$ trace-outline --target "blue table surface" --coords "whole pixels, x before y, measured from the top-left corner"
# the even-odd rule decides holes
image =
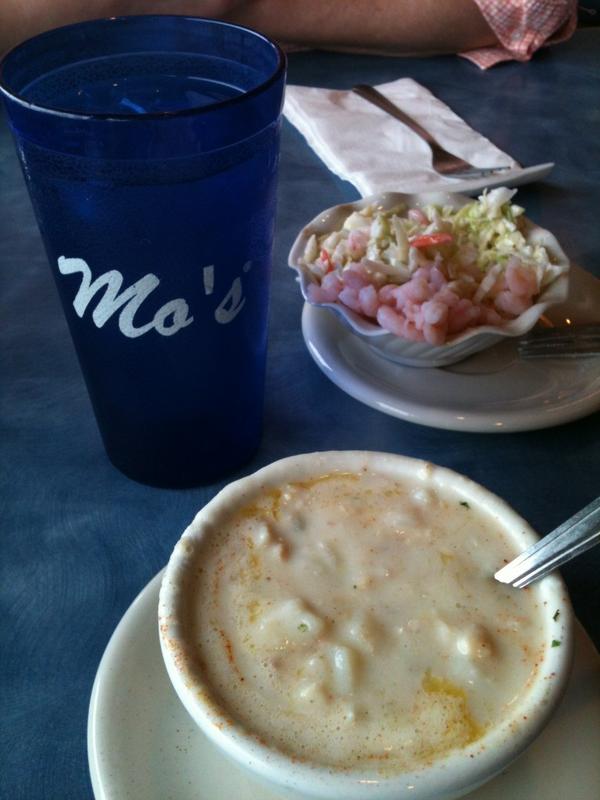
[[[1,668],[0,795],[7,798],[91,798],[86,753],[86,721],[89,697],[96,669],[111,633],[135,596],[164,564],[185,525],[225,482],[183,491],[148,488],[126,479],[110,465],[103,450],[4,118],[0,122],[0,527]],[[287,121],[283,129],[278,220],[275,243],[264,438],[257,456],[235,478],[283,456],[315,450],[356,449],[383,450],[425,458],[467,474],[510,502],[539,532],[547,532],[598,495],[600,414],[552,429],[512,434],[471,434],[432,429],[402,422],[358,403],[331,383],[316,367],[305,348],[300,329],[301,297],[287,263],[287,252],[300,226],[323,208],[358,197],[354,188],[331,174]],[[379,83],[406,76],[423,83],[473,126],[522,163],[557,162],[549,179],[520,189],[519,199],[532,219],[555,233],[571,259],[600,277],[600,150],[597,142],[600,125],[600,29],[581,29],[570,42],[545,50],[527,64],[508,63],[484,73],[458,56],[409,59],[306,52],[290,56],[289,82],[343,88],[359,83]],[[600,647],[600,547],[563,568],[576,611],[595,644]]]

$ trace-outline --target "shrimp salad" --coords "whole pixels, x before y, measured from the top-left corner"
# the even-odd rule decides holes
[[[319,236],[314,234],[308,239],[301,261],[313,279],[307,290],[307,298],[312,304],[340,303],[381,326],[386,331],[409,340],[426,342],[435,346],[470,328],[481,325],[500,326],[517,317],[533,305],[538,295],[569,267],[539,242],[529,240],[523,208],[510,202],[517,191],[502,187],[488,192],[459,208],[434,204],[417,207],[399,205],[387,210],[373,204],[351,213],[345,220],[341,229]]]

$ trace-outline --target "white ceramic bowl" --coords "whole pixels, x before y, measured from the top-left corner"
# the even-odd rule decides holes
[[[572,614],[563,581],[554,573],[532,587],[543,615],[544,640],[560,639],[561,647],[546,646],[528,690],[502,720],[475,742],[410,771],[389,774],[357,768],[344,770],[316,765],[282,753],[236,721],[221,704],[203,673],[190,620],[191,599],[199,567],[198,554],[207,537],[219,536],[219,523],[232,509],[249,502],[267,488],[336,471],[355,472],[366,469],[396,477],[417,478],[420,486],[451,490],[471,506],[485,507],[498,521],[501,527],[518,545],[515,549],[525,548],[538,538],[529,526],[507,504],[474,482],[449,470],[401,456],[378,453],[341,451],[300,455],[278,461],[245,478],[227,486],[199,512],[174,549],[161,586],[159,606],[159,628],[162,653],[170,679],[182,703],[200,728],[222,751],[262,779],[278,786],[287,796],[353,800],[394,800],[405,797],[414,800],[439,800],[460,797],[506,768],[533,740],[548,721],[563,692],[570,669],[572,649]]]
[[[564,273],[541,293],[536,303],[518,317],[501,326],[482,325],[451,336],[442,346],[433,346],[425,342],[410,341],[391,334],[340,302],[317,304],[338,314],[348,327],[378,354],[394,362],[411,366],[438,367],[455,363],[508,337],[521,336],[533,328],[549,306],[565,301],[568,293],[568,273]],[[347,216],[354,211],[373,204],[387,210],[403,202],[410,207],[422,207],[430,203],[441,204],[459,208],[474,198],[452,193],[436,193],[416,194],[386,193],[367,197],[352,203],[337,205],[322,212],[302,229],[290,250],[288,264],[298,273],[301,290],[306,302],[308,286],[316,280],[312,273],[302,262],[305,247],[312,234],[319,236],[340,229]],[[527,241],[543,245],[558,263],[568,266],[569,262],[554,235],[525,219]]]

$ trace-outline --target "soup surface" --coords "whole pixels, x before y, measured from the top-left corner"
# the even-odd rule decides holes
[[[498,520],[461,496],[425,482],[365,471],[320,473],[309,479],[271,485],[220,517],[200,547],[190,613],[198,659],[215,699],[262,740],[297,758],[346,769],[359,765],[398,770],[422,765],[457,747],[472,744],[510,712],[533,679],[544,647],[544,615],[536,589],[515,590],[495,582],[492,575],[520,549]]]

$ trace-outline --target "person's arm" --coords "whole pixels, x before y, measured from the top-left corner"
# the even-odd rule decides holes
[[[217,17],[252,27],[283,43],[320,48],[403,54],[453,53],[468,49],[494,44],[496,39],[473,0],[147,0],[0,0],[0,53],[24,39],[51,28],[91,18],[131,14],[170,13]]]
[[[241,3],[223,15],[227,19],[256,28],[280,42],[324,49],[350,50],[360,52],[376,52],[401,55],[413,54],[456,53],[462,50],[494,44],[497,40],[473,0],[251,0]]]

